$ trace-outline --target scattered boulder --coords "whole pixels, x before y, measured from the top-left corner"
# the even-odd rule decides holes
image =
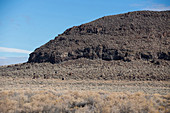
[[[142,59],[146,59],[147,60],[152,59],[152,56],[150,52],[144,52],[146,53],[141,53],[141,57]]]
[[[158,59],[169,60],[170,60],[170,52],[164,53],[166,52],[159,52],[158,55]]]

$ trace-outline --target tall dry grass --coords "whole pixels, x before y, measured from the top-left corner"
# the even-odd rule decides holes
[[[53,113],[55,112],[60,113],[148,113],[146,112],[155,113],[169,113],[170,111],[170,94],[166,95],[153,94],[135,93],[112,92],[100,91],[60,91],[50,90],[50,88],[47,92],[47,90],[38,91],[24,90],[8,91],[10,90],[2,91],[0,93],[0,112],[3,113],[11,113],[30,112]]]

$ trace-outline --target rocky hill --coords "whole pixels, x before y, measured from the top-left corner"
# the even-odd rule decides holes
[[[63,34],[61,34],[54,39],[45,44],[38,48],[31,54],[27,63],[5,66],[0,66],[0,76],[17,77],[22,78],[42,78],[46,79],[50,78],[64,80],[74,79],[75,80],[110,80],[155,81],[170,81],[170,11],[163,11],[159,12],[153,11],[137,11],[124,14],[103,17],[94,21],[78,26],[76,26],[66,30]]]
[[[134,11],[136,12],[131,12],[123,14],[102,17],[94,21],[67,29],[64,33],[57,36],[54,40],[50,40],[49,42],[37,49],[32,53],[30,55],[28,62],[34,62],[41,63],[43,62],[58,63],[69,60],[77,59],[81,58],[94,59],[100,59],[109,61],[114,60],[120,60],[123,62],[130,62],[133,60],[148,60],[154,63],[159,65],[161,63],[157,60],[163,60],[170,61],[170,11],[163,11],[159,12],[155,11]]]

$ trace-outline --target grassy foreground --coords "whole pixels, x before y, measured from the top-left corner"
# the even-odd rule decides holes
[[[170,110],[170,94],[165,95],[155,94],[145,94],[140,92],[134,93],[113,92],[101,91],[68,91],[44,90],[40,90],[34,91],[30,90],[26,89],[28,90],[4,90],[0,92],[0,112],[3,113],[7,113],[5,112],[11,113],[26,112],[55,113],[53,112],[62,113],[96,113],[148,113],[146,112],[155,113],[159,112],[162,113],[168,113]]]

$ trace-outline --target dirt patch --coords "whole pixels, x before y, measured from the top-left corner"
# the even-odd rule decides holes
[[[1,77],[0,82],[0,87],[1,85],[0,91],[7,90],[15,90],[19,89],[23,90],[25,89],[38,90],[42,90],[51,89],[57,91],[71,90],[76,91],[98,91],[100,90],[112,92],[128,92],[132,93],[137,92],[142,92],[148,94],[153,94],[157,93],[162,94],[166,94],[170,93],[170,83],[165,81],[106,81],[100,80],[96,81],[92,80],[85,81],[87,80],[67,80],[49,79],[38,79],[24,78],[26,79],[20,78],[13,78]]]

